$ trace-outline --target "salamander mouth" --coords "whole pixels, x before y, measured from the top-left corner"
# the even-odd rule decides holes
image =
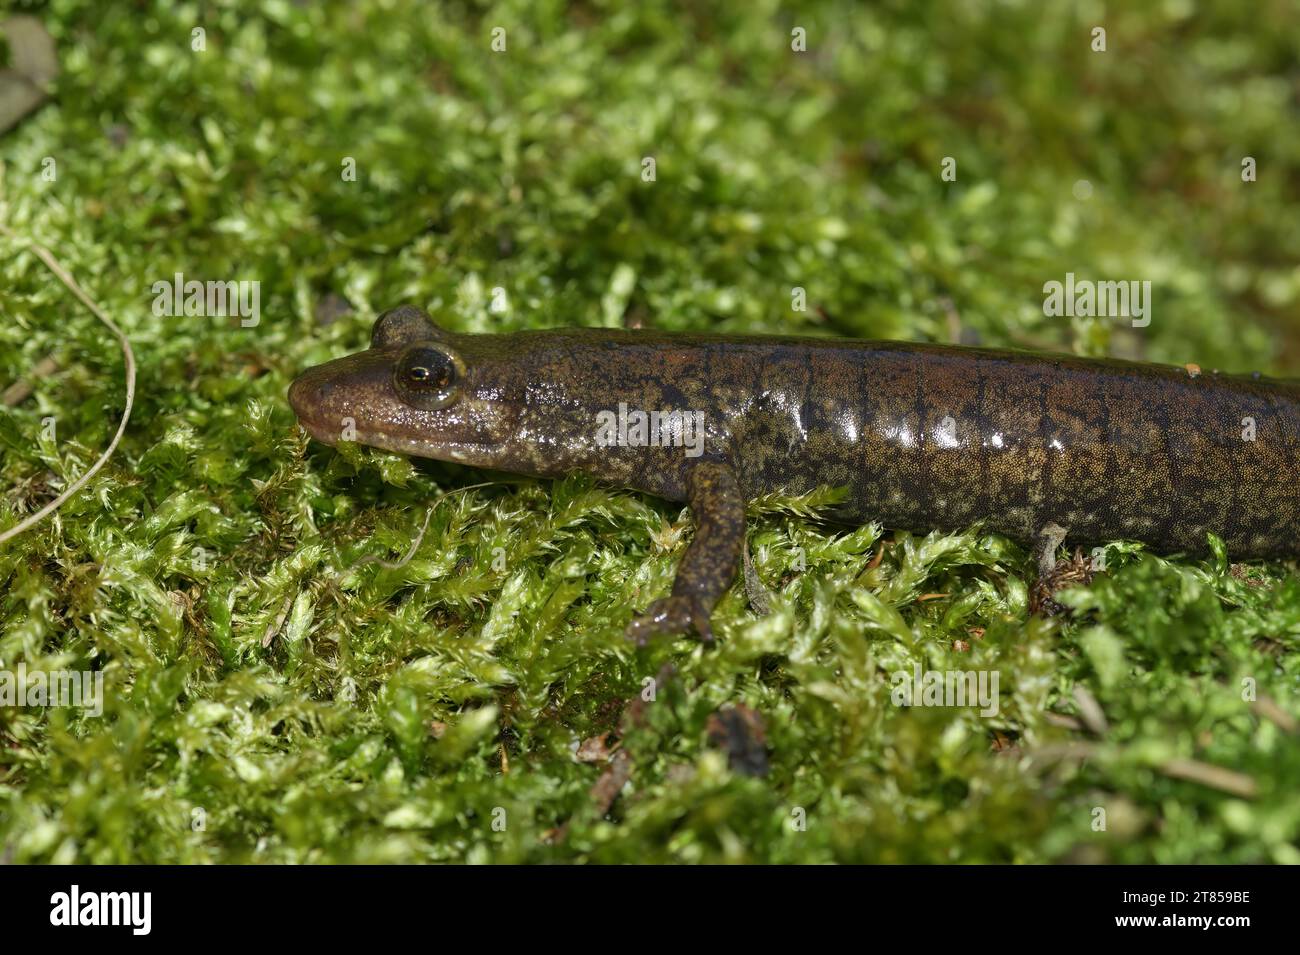
[[[370,419],[362,412],[366,401],[346,400],[355,390],[339,382],[333,375],[322,373],[319,366],[305,372],[292,383],[287,397],[303,429],[314,439],[332,447],[346,440],[393,453],[471,465],[490,466],[501,443],[489,441],[469,441],[432,434],[407,437],[383,427],[384,422]],[[378,403],[391,414],[379,415],[399,423],[410,410],[386,398]],[[421,425],[413,419],[408,426],[417,433]],[[377,389],[371,393],[371,401],[377,401],[382,392]]]
[[[345,436],[342,430],[332,424],[328,427],[322,426],[319,422],[300,416],[300,425],[313,439],[330,446],[335,446],[345,440],[392,453],[449,462],[488,467],[488,462],[494,459],[498,444],[482,442],[442,441],[426,439],[406,439],[357,427],[354,435]]]
[[[408,439],[358,429],[356,442],[372,447],[398,454],[471,465],[485,465],[494,459],[493,451],[500,445],[483,442],[445,441],[426,439]]]
[[[341,438],[341,433],[336,430],[327,431],[317,422],[308,417],[302,412],[295,409],[300,427],[310,435],[310,437],[322,443],[332,446],[338,443]]]

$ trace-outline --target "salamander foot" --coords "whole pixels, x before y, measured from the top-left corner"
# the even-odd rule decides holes
[[[679,634],[693,630],[704,643],[711,643],[713,639],[709,609],[699,599],[686,595],[674,595],[654,601],[642,615],[628,624],[624,635],[639,646],[645,646],[653,636],[661,634]]]
[[[1051,617],[1064,613],[1069,609],[1053,600],[1055,593],[1069,587],[1090,582],[1092,578],[1092,569],[1089,561],[1077,550],[1071,558],[1060,561],[1056,560],[1056,551],[1064,541],[1067,531],[1054,523],[1050,523],[1039,532],[1040,544],[1036,551],[1038,570],[1037,578],[1030,589],[1028,608],[1031,614],[1040,614]]]

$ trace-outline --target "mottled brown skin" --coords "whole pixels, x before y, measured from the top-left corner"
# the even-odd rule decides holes
[[[673,591],[628,627],[636,639],[691,628],[707,639],[711,609],[733,580],[744,536],[743,501],[772,490],[802,493],[823,484],[849,490],[835,516],[849,523],[876,520],[896,528],[956,530],[977,523],[1029,543],[1049,524],[1060,525],[1077,544],[1120,539],[1140,540],[1163,552],[1204,552],[1207,531],[1220,535],[1236,558],[1300,554],[1300,383],[1117,361],[887,342],[678,334],[604,329],[568,329],[479,336],[446,332],[417,309],[404,306],[379,317],[369,350],[310,369],[294,382],[289,397],[300,421],[313,436],[332,445],[345,437],[386,450],[543,477],[581,473],[690,505],[698,530],[680,566]],[[631,409],[701,411],[705,422],[703,454],[690,458],[682,447],[601,447],[597,442],[596,412],[617,409],[621,401]],[[430,348],[447,363],[433,407],[409,375]]]

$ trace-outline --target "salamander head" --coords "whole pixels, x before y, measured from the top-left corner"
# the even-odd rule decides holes
[[[476,346],[474,340],[493,337],[456,335],[438,327],[423,310],[403,305],[381,315],[373,327],[370,349],[308,369],[289,388],[289,400],[301,424],[315,438],[329,445],[348,440],[389,451],[484,467],[511,469],[511,442],[519,407],[504,394],[500,358]]]

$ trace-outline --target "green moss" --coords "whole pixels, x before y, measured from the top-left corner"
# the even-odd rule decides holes
[[[924,536],[827,527],[815,518],[824,497],[757,502],[749,544],[775,612],[756,619],[738,585],[718,608],[714,649],[679,641],[636,651],[620,635],[632,612],[666,591],[690,530],[681,508],[581,481],[504,481],[439,500],[413,560],[396,570],[362,558],[403,556],[439,493],[483,480],[477,472],[306,443],[283,396],[298,369],[363,346],[377,311],[410,300],[464,330],[645,321],[662,327],[952,340],[1124,354],[1238,370],[1297,368],[1300,235],[1293,228],[1300,128],[1283,120],[1297,51],[1282,9],[1216,2],[1114,11],[1082,4],[811,4],[795,14],[771,1],[711,14],[668,2],[455,4],[437,11],[413,2],[116,4],[55,0],[27,5],[56,35],[64,61],[56,101],[4,138],[3,222],[49,245],[132,338],[141,369],[136,416],[111,464],[56,517],[0,549],[0,664],[103,671],[106,711],[0,707],[0,858],[29,861],[1300,861],[1300,754],[1285,717],[1296,713],[1300,588],[1292,567],[1167,560],[1115,544],[1095,582],[1068,595],[1076,615],[1048,623],[1027,616],[1030,556],[983,532]],[[48,501],[107,445],[122,405],[123,363],[110,338],[21,244],[0,239],[0,385],[15,381],[51,354],[60,368],[0,419],[0,527]],[[1065,274],[1154,279],[1153,324],[1141,331],[1042,315],[1042,283]],[[261,281],[261,324],[152,314],[152,283],[186,277]],[[914,667],[998,672],[1000,712],[894,706],[891,675]],[[769,770],[755,778],[730,767],[709,718],[728,705],[762,714]],[[608,766],[577,759],[577,744],[608,732],[628,754],[629,784],[607,810],[590,792]],[[1108,725],[1090,734],[1079,699],[1095,701]],[[1108,52],[1089,51],[1092,26],[1107,26]],[[1187,762],[1237,775],[1188,779]],[[623,715],[661,675],[639,720]],[[790,287],[807,289],[809,311],[791,312]],[[808,53],[790,52],[792,27],[808,30]],[[1259,160],[1258,182],[1239,181],[1245,155]],[[939,179],[942,157],[958,159],[957,182]],[[493,27],[507,28],[507,51],[490,51]],[[507,289],[507,310],[488,311],[494,287]],[[644,156],[656,158],[656,182],[641,181]]]

